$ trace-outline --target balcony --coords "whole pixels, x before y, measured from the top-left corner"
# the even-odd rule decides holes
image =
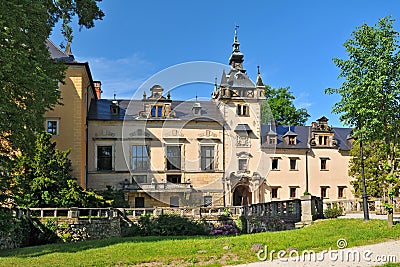
[[[142,190],[148,192],[191,192],[193,189],[191,183],[172,183],[166,182],[168,183],[162,182],[164,183],[139,184],[141,185],[131,184],[125,187],[125,190],[134,191]]]

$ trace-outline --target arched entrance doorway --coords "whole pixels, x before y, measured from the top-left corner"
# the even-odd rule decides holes
[[[245,185],[239,185],[234,189],[233,196],[233,205],[235,206],[239,206],[248,205],[252,204],[252,194],[250,191],[249,186]]]

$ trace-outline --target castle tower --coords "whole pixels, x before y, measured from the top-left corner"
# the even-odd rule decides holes
[[[256,84],[251,80],[243,68],[244,54],[240,51],[237,30],[235,26],[233,48],[232,53],[229,59],[230,69],[228,75],[223,71],[219,86],[215,88],[212,97],[223,115],[225,132],[225,185],[228,205],[243,205],[260,202],[264,200],[261,190],[266,173],[263,176],[263,169],[267,165],[262,163],[263,158],[261,151],[261,112],[261,104],[265,99],[264,92],[265,88],[261,78],[259,68]]]

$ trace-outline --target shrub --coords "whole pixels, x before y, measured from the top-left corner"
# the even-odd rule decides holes
[[[210,235],[237,235],[241,233],[240,229],[235,225],[233,224],[224,224],[220,226],[212,226],[211,228]]]
[[[172,215],[161,215],[157,217],[153,217],[149,215],[142,215],[138,222],[139,232],[138,230],[139,235],[150,236],[148,235],[157,236],[185,236],[200,235],[204,235],[208,234],[209,230],[205,223],[202,222],[192,221],[186,218],[176,215],[170,214]]]
[[[277,217],[266,217],[266,216],[262,218],[257,218],[253,219],[253,224],[257,225],[253,228],[252,233],[256,233],[270,231],[279,231],[286,230],[286,224],[284,220],[280,219]]]
[[[343,215],[344,209],[335,203],[334,204],[326,209],[325,208],[324,214],[326,218],[337,218],[339,216]]]

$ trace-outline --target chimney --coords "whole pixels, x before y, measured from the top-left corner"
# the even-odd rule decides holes
[[[93,82],[96,95],[97,99],[101,99],[101,92],[102,94],[101,85],[101,81],[95,81]]]

